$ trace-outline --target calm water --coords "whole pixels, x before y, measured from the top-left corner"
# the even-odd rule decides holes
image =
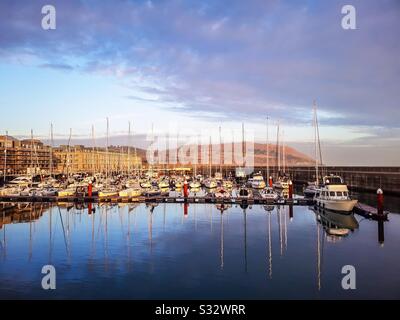
[[[392,214],[389,222],[384,222],[384,240],[378,237],[378,223],[355,215],[344,216],[327,212],[321,213],[319,223],[315,212],[307,207],[294,207],[292,214],[289,207],[265,207],[256,205],[244,209],[235,205],[223,210],[212,204],[190,204],[187,208],[182,204],[136,205],[94,206],[95,213],[89,214],[87,208],[50,207],[45,205],[20,205],[16,209],[5,208],[1,213],[0,282],[0,298],[72,298],[79,299],[102,298],[156,299],[276,299],[303,298],[310,299],[343,298],[400,298],[400,215]],[[47,264],[53,264],[57,271],[57,290],[46,291],[41,288],[41,267]],[[357,272],[357,290],[344,291],[341,286],[341,268],[345,265],[354,265]],[[343,238],[327,234],[332,223],[354,230]]]

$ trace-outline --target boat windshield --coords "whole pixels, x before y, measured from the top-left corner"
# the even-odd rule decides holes
[[[334,176],[329,176],[331,177],[326,177],[325,180],[325,184],[329,184],[334,185],[343,184],[343,182],[341,178],[342,177]]]

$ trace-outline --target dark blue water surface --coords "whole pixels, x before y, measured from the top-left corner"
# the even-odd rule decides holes
[[[267,207],[256,205],[245,208],[236,205],[221,207],[214,204],[190,204],[185,215],[185,204],[179,204],[94,206],[95,213],[89,214],[87,208],[20,204],[14,207],[2,203],[0,238],[0,298],[69,299],[118,299],[296,299],[369,298],[373,299],[400,298],[400,215],[391,214],[378,235],[379,224],[356,215],[342,215],[326,212],[315,213],[310,207],[294,207],[292,213],[289,207]],[[340,273],[344,265],[353,265],[356,270],[356,290],[344,290],[340,284],[344,275]],[[56,290],[42,290],[42,267],[49,264],[56,268]],[[347,236],[334,236],[329,234],[335,226],[350,230]]]

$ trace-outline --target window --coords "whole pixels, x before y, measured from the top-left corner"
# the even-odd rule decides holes
[[[330,196],[333,197],[335,197],[335,192],[330,192]]]
[[[348,196],[348,192],[343,192],[343,194],[346,198]]]
[[[344,196],[343,195],[343,193],[341,192],[337,192],[337,196],[340,197]]]

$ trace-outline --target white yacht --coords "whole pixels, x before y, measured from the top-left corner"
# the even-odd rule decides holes
[[[229,192],[223,188],[222,189],[221,187],[217,189],[214,195],[217,199],[230,199],[231,195],[230,192]]]
[[[286,176],[282,177],[279,177],[277,181],[273,182],[273,188],[275,189],[282,190],[284,191],[289,189],[290,178],[289,180]]]
[[[330,210],[334,211],[351,212],[358,201],[354,200],[349,197],[349,192],[347,186],[343,181],[343,179],[339,176],[333,175],[323,177],[323,183],[322,187],[318,190],[314,198],[317,206]]]
[[[266,184],[263,177],[261,173],[257,173],[252,176],[251,184],[252,188],[257,189],[264,189],[266,186]]]
[[[32,177],[21,176],[14,179],[7,183],[10,186],[29,187],[28,186],[32,185],[33,182]]]
[[[140,188],[136,187],[133,187],[129,188],[122,190],[119,192],[119,196],[124,198],[131,197],[131,198],[136,197],[140,197],[142,194],[142,190]]]
[[[201,188],[201,183],[199,181],[195,180],[193,180],[189,185],[191,189],[197,189]]]
[[[206,178],[208,179],[204,180],[204,186],[208,189],[213,189],[217,187],[217,182],[216,180],[211,178]]]
[[[264,189],[260,192],[261,197],[264,199],[271,200],[277,200],[279,197],[278,193],[273,190],[273,188],[269,187],[268,187]]]

